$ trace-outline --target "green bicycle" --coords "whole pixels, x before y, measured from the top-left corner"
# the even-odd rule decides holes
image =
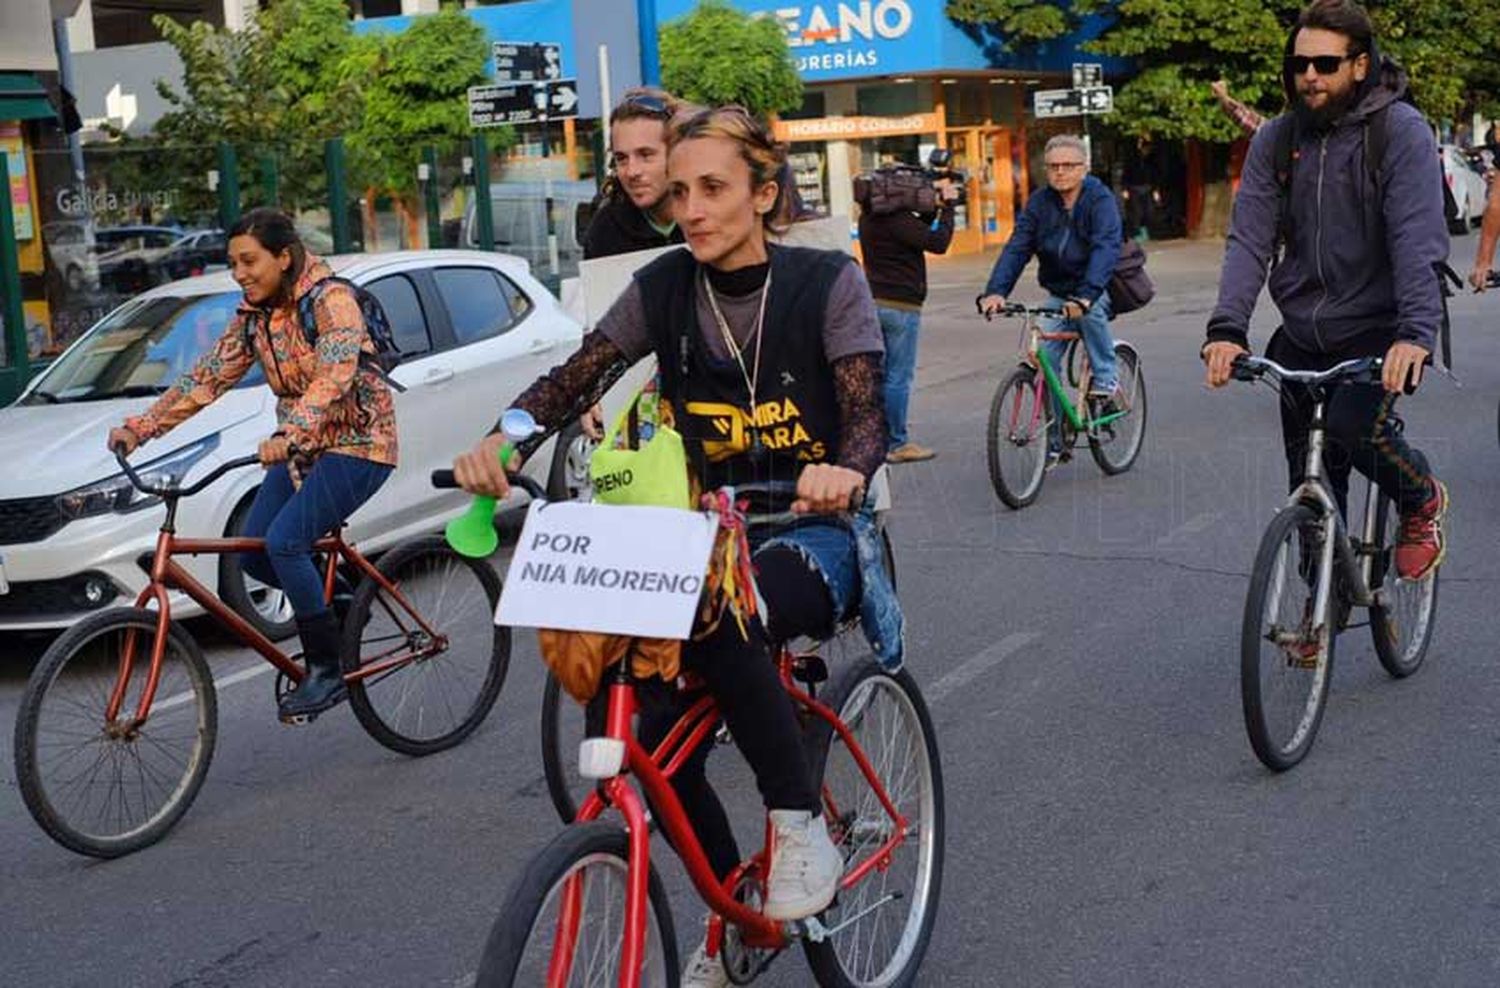
[[[1147,396],[1138,352],[1127,342],[1115,341],[1119,383],[1112,405],[1101,409],[1090,408],[1087,398],[1091,373],[1085,348],[1079,347],[1079,332],[1043,332],[1038,318],[1063,316],[1062,309],[1009,303],[998,314],[1023,318],[1021,364],[1000,382],[991,405],[986,438],[990,477],[997,496],[1012,510],[1031,505],[1040,492],[1048,464],[1048,450],[1058,450],[1057,462],[1066,462],[1081,440],[1086,442],[1096,463],[1108,476],[1123,473],[1132,466],[1143,444],[1147,411]],[[1043,342],[1067,343],[1061,367],[1055,366]]]

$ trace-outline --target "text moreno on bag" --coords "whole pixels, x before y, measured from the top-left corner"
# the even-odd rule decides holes
[[[619,490],[631,485],[634,480],[634,472],[628,468],[596,474],[593,478],[594,487],[596,491],[606,493]]]

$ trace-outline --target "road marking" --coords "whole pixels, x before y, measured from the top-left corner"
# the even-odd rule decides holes
[[[1002,662],[1013,654],[1040,639],[1041,635],[1036,632],[1015,632],[975,654],[941,677],[929,687],[922,691],[929,706],[935,705],[951,693],[961,688]]]
[[[216,692],[222,691],[225,687],[276,671],[276,667],[267,662],[258,662],[253,666],[213,680]],[[195,698],[194,692],[186,691],[153,704],[153,712],[159,712],[192,702]]]

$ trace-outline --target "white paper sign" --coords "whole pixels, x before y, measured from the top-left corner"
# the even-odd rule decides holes
[[[500,625],[602,632],[650,637],[685,639],[690,634],[719,520],[711,515],[671,508],[610,506],[577,502],[531,503],[505,582],[495,620]]]

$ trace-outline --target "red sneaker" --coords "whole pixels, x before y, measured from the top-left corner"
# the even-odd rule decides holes
[[[1398,574],[1401,579],[1415,582],[1426,578],[1444,559],[1446,548],[1443,521],[1449,502],[1446,488],[1436,477],[1431,479],[1432,492],[1426,502],[1414,513],[1401,517],[1401,528],[1394,554]]]

